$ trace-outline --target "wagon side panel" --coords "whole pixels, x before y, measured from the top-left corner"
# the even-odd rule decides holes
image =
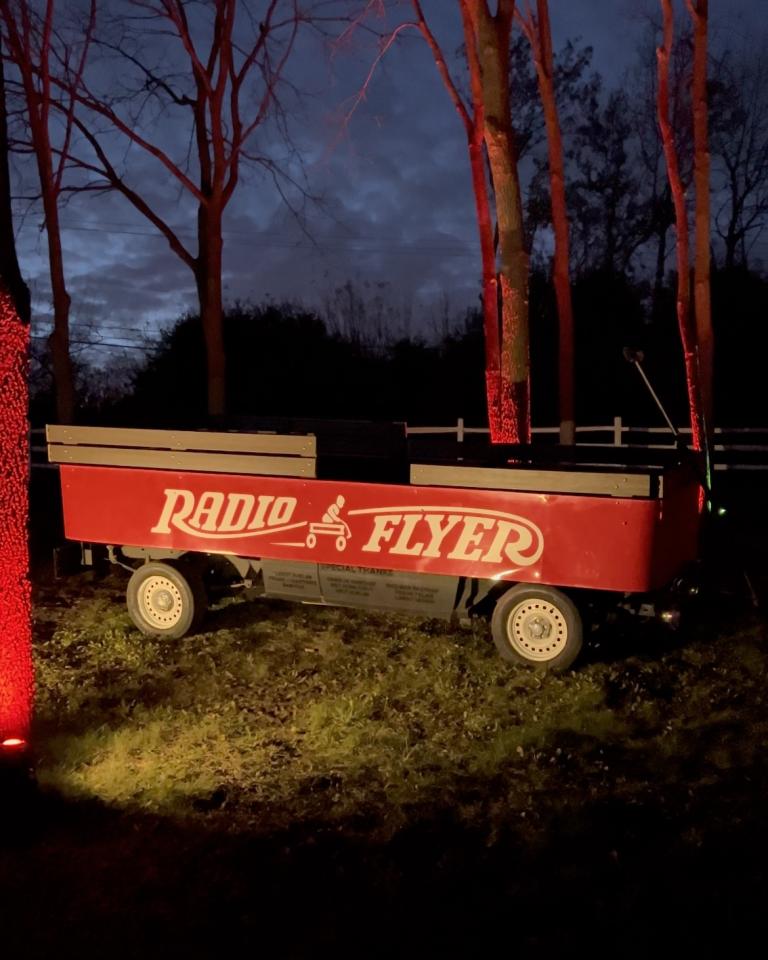
[[[658,589],[664,587],[696,560],[699,550],[699,540],[701,523],[700,500],[701,485],[688,471],[678,470],[667,473],[664,479],[664,494],[661,500],[653,556],[651,589]]]
[[[61,471],[66,536],[73,540],[385,569],[631,592],[651,588],[654,542],[659,512],[658,500],[473,489],[354,483],[284,477],[207,474],[131,468],[63,465]]]

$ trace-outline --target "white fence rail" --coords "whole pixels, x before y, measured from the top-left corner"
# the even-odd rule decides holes
[[[716,471],[747,470],[768,471],[768,427],[715,428],[714,458]],[[621,417],[615,417],[612,424],[576,426],[576,440],[593,446],[616,447],[644,447],[650,449],[667,449],[675,446],[675,441],[667,427],[640,427],[625,424]],[[459,442],[472,435],[489,435],[488,427],[468,427],[463,418],[458,418],[455,424],[444,426],[407,426],[408,435],[442,436],[453,437]],[[550,437],[556,441],[559,435],[559,427],[532,427],[533,437]],[[690,437],[691,428],[682,428],[679,432],[684,437]]]

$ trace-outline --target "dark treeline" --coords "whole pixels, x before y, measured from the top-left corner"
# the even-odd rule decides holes
[[[236,416],[341,418],[408,421],[413,424],[447,424],[462,416],[470,426],[486,424],[483,372],[482,318],[479,309],[459,318],[441,337],[389,336],[380,329],[368,336],[362,316],[358,329],[331,330],[319,314],[297,305],[269,303],[261,305],[235,304],[226,311],[224,329],[229,374],[227,408]],[[622,358],[624,346],[643,349],[646,369],[677,423],[685,426],[687,410],[672,282],[665,285],[651,313],[649,284],[632,283],[620,274],[595,270],[574,283],[576,321],[577,423],[587,424],[609,423],[615,415],[640,427],[663,423],[632,367]],[[189,315],[181,318],[128,377],[118,368],[95,369],[81,364],[78,373],[82,422],[161,426],[199,426],[206,423],[206,374],[204,344],[199,316]],[[714,319],[718,345],[716,390],[719,425],[765,425],[764,368],[768,345],[768,280],[753,272],[737,267],[713,275]],[[557,322],[553,289],[544,272],[534,272],[531,285],[532,387],[536,426],[557,424]],[[32,417],[36,425],[55,419],[51,382],[42,377],[32,401]]]

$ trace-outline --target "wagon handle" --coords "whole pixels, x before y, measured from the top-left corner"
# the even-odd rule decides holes
[[[679,451],[689,454],[687,445],[674,425],[660,399],[656,393],[642,366],[644,355],[642,351],[629,347],[625,347],[622,352],[626,360],[636,368],[649,392],[666,422],[676,442]],[[711,509],[715,507],[711,483],[709,479],[709,470],[702,471],[697,461],[691,458],[698,480],[705,493]],[[742,572],[753,607],[757,610],[761,605],[760,600],[754,586],[751,578],[746,568],[742,568]],[[710,451],[707,445],[705,452],[708,464],[710,460]],[[719,516],[724,515],[725,510],[721,507],[716,510]]]
[[[628,362],[635,366],[650,394],[666,422],[678,446],[683,444],[682,438],[667,412],[646,374],[642,366],[642,362],[644,358],[643,352],[626,346],[623,350],[623,355]]]
[[[623,352],[625,359],[635,367],[672,433],[679,453],[686,456],[694,468],[697,479],[706,495],[710,511],[714,507],[712,486],[709,472],[710,452],[706,440],[704,453],[707,466],[703,469],[698,461],[691,453],[688,446],[668,414],[661,400],[654,389],[642,366],[644,355],[642,351],[629,347],[624,347]]]

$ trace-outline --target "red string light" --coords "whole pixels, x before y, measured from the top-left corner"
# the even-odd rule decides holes
[[[26,376],[29,330],[20,320],[12,300],[5,290],[0,287],[0,746],[16,749],[19,743],[26,744],[31,716],[34,680],[31,647],[31,607],[27,521],[28,513],[29,450],[27,409],[28,397]]]

